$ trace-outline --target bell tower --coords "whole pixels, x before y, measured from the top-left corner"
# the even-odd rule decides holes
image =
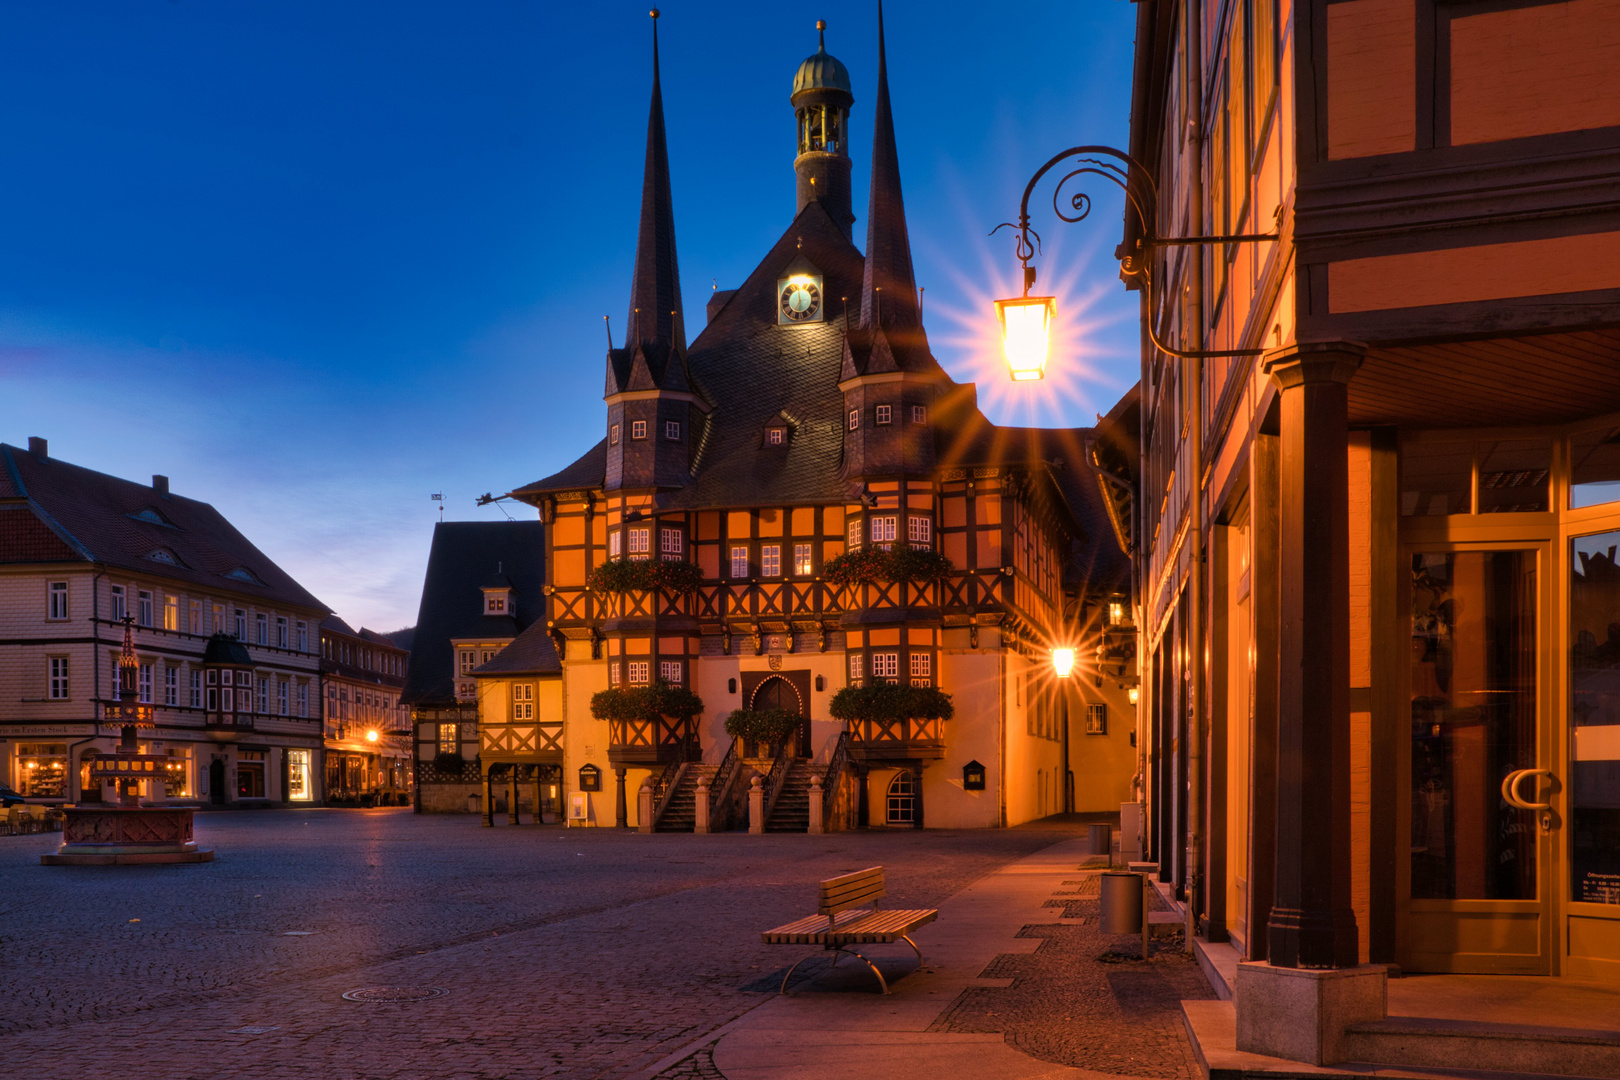
[[[797,122],[797,154],[794,165],[797,178],[797,214],[811,202],[818,201],[849,238],[853,223],[848,121],[853,98],[848,71],[842,63],[825,51],[825,20],[816,23],[820,38],[819,50],[800,65],[794,79],[791,101]]]

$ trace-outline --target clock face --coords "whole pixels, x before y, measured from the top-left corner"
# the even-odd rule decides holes
[[[806,277],[794,277],[783,282],[779,289],[779,323],[787,325],[819,321],[822,315],[822,297],[819,281]]]

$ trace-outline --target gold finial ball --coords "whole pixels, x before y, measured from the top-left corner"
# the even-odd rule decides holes
[[[653,8],[650,12],[650,17],[655,20],[660,17],[660,12],[658,8]]]
[[[825,20],[817,20],[816,25],[816,29],[819,31],[824,31],[828,25]]]

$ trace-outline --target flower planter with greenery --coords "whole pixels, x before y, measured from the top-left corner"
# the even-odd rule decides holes
[[[802,718],[789,710],[777,708],[759,709],[737,709],[730,713],[725,720],[725,729],[728,735],[735,739],[772,748],[771,757],[782,743],[796,735],[802,723]]]
[[[870,680],[866,684],[846,686],[833,695],[828,709],[834,718],[846,721],[896,721],[910,719],[950,720],[955,716],[951,695],[933,687],[917,687],[879,680]]]
[[[696,591],[701,584],[702,574],[696,565],[683,561],[614,559],[597,566],[590,577],[591,587],[597,591],[615,593],[662,590],[685,596]]]
[[[830,583],[842,587],[876,583],[880,581],[920,583],[941,579],[955,569],[948,557],[930,549],[897,546],[894,550],[886,551],[873,547],[864,548],[838,555],[824,564],[823,575]]]
[[[670,717],[685,721],[702,712],[704,707],[700,697],[686,688],[658,683],[646,686],[617,686],[593,694],[591,701],[591,715],[600,720],[631,722]]]

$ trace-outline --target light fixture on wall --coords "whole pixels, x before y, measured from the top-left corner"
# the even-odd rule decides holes
[[[1059,647],[1051,649],[1051,654],[1054,672],[1058,678],[1065,679],[1070,677],[1074,667],[1076,656],[1076,650],[1071,647]]]

